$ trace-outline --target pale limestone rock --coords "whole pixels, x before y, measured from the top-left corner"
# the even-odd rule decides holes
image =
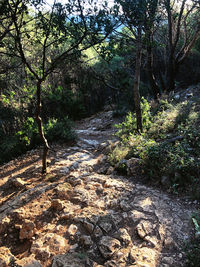
[[[27,220],[25,220],[22,225],[21,230],[20,228],[19,239],[21,240],[26,239],[30,239],[35,235],[36,229],[35,223],[31,221]]]
[[[68,174],[70,171],[68,167],[65,167],[60,170],[61,173]]]
[[[158,256],[158,252],[156,250],[149,248],[145,247],[139,248],[135,246],[134,245],[130,252],[130,258],[135,265],[139,267],[145,266],[146,267],[156,267],[157,265]]]
[[[120,246],[120,241],[116,239],[109,236],[103,236],[99,243],[99,249],[104,258],[108,259],[109,258],[116,252],[119,250]]]
[[[113,173],[115,169],[113,168],[115,167],[110,166],[107,170],[106,174],[109,175]]]
[[[72,224],[71,224],[68,229],[67,231],[70,236],[74,236],[77,232],[78,231],[78,227],[76,225]]]
[[[140,159],[136,158],[132,158],[128,160],[127,163],[127,174],[130,175],[135,175],[137,171],[139,164],[143,161]]]
[[[140,238],[144,239],[147,235],[152,233],[153,229],[153,224],[152,226],[151,222],[143,220],[136,226],[137,235],[138,234]]]

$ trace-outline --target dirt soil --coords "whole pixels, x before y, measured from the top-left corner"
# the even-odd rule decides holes
[[[160,190],[139,182],[142,177],[141,171],[133,165],[137,163],[134,158],[130,167],[129,176],[119,176],[107,162],[107,155],[115,142],[112,111],[104,111],[96,115],[78,122],[76,128],[78,139],[77,143],[71,146],[63,145],[54,145],[48,157],[48,173],[45,177],[40,174],[41,168],[41,150],[37,149],[29,152],[25,155],[0,167],[0,267],[7,266],[25,266],[79,267],[83,266],[94,267],[102,266],[111,267],[123,267],[127,266],[150,267],[185,266],[186,260],[183,249],[184,243],[188,241],[193,231],[191,220],[192,214],[200,209],[197,201],[193,202],[175,197],[165,193]]]

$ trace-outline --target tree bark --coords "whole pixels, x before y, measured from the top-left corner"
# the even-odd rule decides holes
[[[166,84],[167,90],[168,92],[173,91],[175,88],[175,71],[173,59],[173,55],[171,55],[170,54],[169,59],[167,66],[167,79],[166,83],[167,85]]]
[[[38,80],[37,85],[37,99],[36,116],[36,121],[38,125],[38,128],[41,140],[43,144],[43,148],[42,165],[42,174],[45,174],[47,171],[47,157],[49,149],[49,147],[47,139],[45,138],[43,126],[41,115],[41,106],[42,108],[41,99],[41,88],[42,80]]]
[[[147,73],[149,82],[155,99],[157,100],[159,95],[160,95],[160,90],[158,85],[155,79],[155,77],[153,73],[153,58],[152,45],[152,41],[149,35],[147,42],[148,42],[147,47]]]
[[[140,80],[141,60],[142,41],[142,33],[141,26],[138,26],[137,33],[137,41],[136,56],[135,75],[135,79],[133,89],[133,94],[135,107],[137,124],[137,131],[139,132],[143,132],[142,118],[142,114],[140,102],[140,94],[139,90]]]

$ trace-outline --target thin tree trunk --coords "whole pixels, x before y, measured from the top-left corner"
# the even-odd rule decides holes
[[[42,174],[45,174],[47,170],[47,157],[49,149],[49,147],[47,139],[45,138],[42,121],[41,114],[41,105],[42,107],[41,100],[41,87],[42,81],[40,80],[38,80],[37,85],[37,100],[36,115],[36,119],[38,126],[39,133],[44,147],[43,148],[42,165]]]
[[[133,94],[135,107],[136,112],[137,126],[137,131],[139,132],[143,132],[142,119],[142,115],[140,101],[140,94],[139,90],[140,80],[141,59],[142,41],[142,33],[140,25],[137,30],[137,44],[136,57],[135,74],[135,78],[133,90]]]
[[[166,86],[164,81],[163,76],[161,72],[161,70],[159,70],[158,73],[161,87],[161,93],[164,91],[166,91]]]
[[[157,100],[160,93],[160,90],[158,85],[155,79],[155,77],[153,73],[153,59],[152,44],[151,39],[149,36],[147,43],[148,41],[147,48],[147,71],[149,82],[154,96],[154,100],[155,99]]]
[[[170,54],[169,59],[167,67],[167,91],[169,92],[174,90],[175,88],[175,71],[173,59],[173,55],[171,51],[170,52],[171,56]]]

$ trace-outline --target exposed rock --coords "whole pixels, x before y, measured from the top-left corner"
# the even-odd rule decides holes
[[[91,237],[86,235],[82,235],[84,236],[81,236],[80,240],[85,247],[91,247],[93,243]]]
[[[33,256],[22,258],[24,259],[18,260],[16,262],[17,266],[30,267],[42,267],[42,266],[39,261],[35,260],[34,256],[32,255]]]
[[[74,236],[77,232],[78,231],[78,227],[76,225],[72,224],[71,224],[68,229],[67,231],[70,236]]]
[[[124,211],[128,211],[132,209],[131,205],[127,203],[129,202],[125,200],[123,200],[119,202],[121,203],[119,204],[122,210]]]
[[[67,240],[63,237],[59,235],[52,233],[47,233],[47,234],[38,239],[34,241],[31,247],[31,253],[33,253],[40,258],[44,260],[50,258],[52,254],[53,255],[60,253],[62,253],[68,251],[70,247],[69,246]]]
[[[108,168],[106,172],[107,175],[109,175],[113,173],[115,169],[114,170],[114,166],[113,168],[112,166]]]
[[[101,220],[99,224],[99,225],[101,228],[102,229],[107,233],[112,230],[112,224],[108,219],[108,222],[105,218],[104,220]]]
[[[86,219],[83,223],[84,226],[87,231],[91,234],[92,233],[94,229],[94,225],[88,221]]]
[[[81,260],[78,254],[74,253],[75,254],[67,253],[69,254],[62,255],[58,255],[53,257],[52,263],[52,267],[85,267],[85,260]]]
[[[139,164],[143,161],[142,160],[137,158],[132,158],[128,160],[127,163],[127,174],[130,175],[135,175],[138,169]]]
[[[171,257],[165,257],[162,259],[162,263],[167,264],[167,266],[175,266],[173,265],[174,263],[174,259]]]
[[[153,229],[153,224],[152,226],[151,222],[143,220],[136,226],[137,235],[138,234],[140,238],[144,239],[147,235],[152,233]]]
[[[72,200],[77,201],[79,203],[88,205],[89,203],[89,195],[87,190],[86,190],[82,187],[76,186],[78,187],[75,187],[72,198]]]
[[[70,173],[70,169],[67,167],[65,167],[61,169],[60,172],[66,174]]]
[[[64,209],[64,207],[63,202],[59,199],[53,199],[51,202],[51,206],[56,210],[60,211],[60,210]]]
[[[5,219],[4,217],[0,223],[0,233],[4,232],[9,225],[10,223],[10,218],[6,216]]]
[[[9,264],[10,263],[15,259],[14,255],[12,254],[8,248],[4,247],[0,247],[0,267],[7,267]]]
[[[27,183],[20,178],[18,177],[19,178],[15,178],[12,180],[12,184],[16,187],[22,189],[20,188],[25,188]]]
[[[97,238],[101,237],[102,235],[103,237],[103,233],[99,226],[97,225],[94,230],[93,233],[93,235]]]
[[[157,266],[158,252],[153,249],[145,247],[139,248],[135,246],[134,245],[130,252],[130,257],[131,261],[135,264],[135,266],[141,267],[145,266],[146,267],[153,267]]]
[[[119,250],[120,246],[120,241],[116,239],[109,236],[103,236],[99,243],[99,249],[104,258],[106,259],[110,258],[113,254]]]
[[[70,195],[70,194],[72,191],[72,187],[69,183],[65,183],[63,184],[59,184],[55,189],[56,192],[59,199],[68,199]]]
[[[68,183],[69,183],[74,187],[78,185],[83,185],[83,181],[81,179],[74,176],[70,176],[66,179]]]
[[[37,261],[35,260],[29,263],[24,265],[24,267],[42,267],[42,265]]]
[[[123,245],[128,246],[131,242],[131,238],[126,229],[124,228],[120,228],[114,235],[114,237],[120,240],[122,244],[125,244]]]
[[[26,239],[31,239],[34,235],[36,231],[36,227],[34,222],[27,220],[25,220],[22,225],[22,226],[20,230],[19,237],[21,240]]]

